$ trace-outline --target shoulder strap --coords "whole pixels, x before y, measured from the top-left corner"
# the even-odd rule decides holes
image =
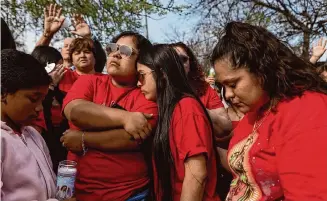
[[[119,96],[116,101],[112,101],[109,106],[111,107],[116,104],[123,98],[126,96],[135,89],[136,89],[136,86],[134,87],[129,90],[128,90]],[[106,92],[105,97],[103,101],[102,105],[107,106],[106,104],[107,102],[109,90],[109,87],[110,83],[108,82],[112,82],[111,81],[110,77],[107,82]]]
[[[129,90],[120,95],[116,100],[117,101],[112,101],[110,105],[110,107],[114,105],[115,104],[116,104],[122,99],[125,97],[131,92],[135,89],[137,88],[135,87],[134,87]]]

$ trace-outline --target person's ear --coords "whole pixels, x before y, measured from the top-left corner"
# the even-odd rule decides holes
[[[1,96],[1,102],[5,104],[7,104],[7,93],[2,93]]]

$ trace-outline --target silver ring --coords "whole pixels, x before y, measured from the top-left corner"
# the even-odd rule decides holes
[[[62,146],[65,147],[65,143],[63,141]]]

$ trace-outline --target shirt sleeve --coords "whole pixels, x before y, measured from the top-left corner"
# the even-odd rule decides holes
[[[218,94],[213,88],[209,87],[208,88],[206,93],[208,97],[207,104],[205,105],[207,109],[211,110],[214,109],[223,108],[224,106],[221,100],[218,95]]]
[[[319,107],[313,106],[307,109],[302,107],[302,110],[298,108],[294,109],[289,106],[281,119],[279,119],[279,124],[278,135],[276,143],[277,168],[279,175],[282,188],[284,192],[285,200],[327,200],[327,125],[327,107],[322,107],[321,103]]]
[[[153,117],[147,121],[151,124],[152,130],[153,131],[154,131],[156,127],[158,118],[158,108],[156,103],[148,101],[145,102],[141,104],[138,104],[138,107],[136,107],[135,112],[140,112],[149,114],[153,114]]]
[[[94,84],[96,81],[96,76],[90,75],[82,75],[84,76],[80,76],[75,82],[71,88],[68,92],[64,99],[63,104],[63,111],[65,107],[69,102],[70,102],[77,99],[81,99],[89,101],[93,101],[93,96],[95,91],[94,88]]]
[[[210,124],[206,117],[201,115],[195,114],[192,113],[181,117],[181,118],[173,127],[173,134],[177,148],[178,152],[179,158],[184,161],[188,158],[200,154],[205,154],[209,159],[211,153],[212,145],[212,133],[210,128]]]

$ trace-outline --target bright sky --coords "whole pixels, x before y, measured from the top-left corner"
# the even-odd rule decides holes
[[[151,18],[148,18],[148,23],[149,37],[152,43],[161,43],[169,41],[169,38],[175,36],[174,29],[179,31],[181,33],[185,32],[187,37],[192,37],[192,29],[197,22],[198,18],[195,17],[191,18],[187,18],[183,16],[179,16],[178,14],[170,13],[165,16],[151,16]],[[36,36],[35,33],[28,32],[30,33],[26,33],[26,38],[25,43],[27,48],[27,52],[30,53],[33,49],[37,40],[39,39],[40,35]],[[176,0],[175,2],[178,4],[185,4],[185,0]],[[327,57],[327,53],[325,53],[320,61],[326,61]],[[63,45],[59,42],[54,45],[53,43],[54,47],[59,48]]]

